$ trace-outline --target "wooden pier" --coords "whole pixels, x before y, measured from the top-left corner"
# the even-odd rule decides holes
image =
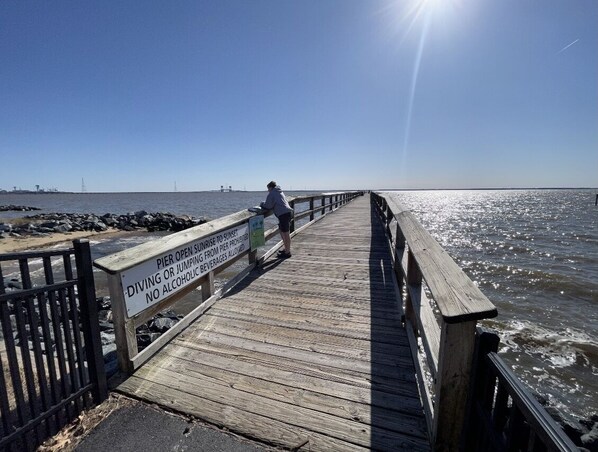
[[[362,197],[311,226],[293,239],[293,258],[282,260],[270,258],[146,363],[119,387],[119,391],[195,416],[222,427],[283,448],[314,450],[400,450],[426,450],[430,448],[425,419],[415,379],[415,371],[405,330],[401,323],[402,308],[395,286],[391,258],[381,222],[375,216],[368,197]]]
[[[264,213],[244,211],[96,260],[94,264],[108,273],[120,368],[129,376],[116,390],[195,417],[266,444],[292,450],[441,450],[576,450],[573,444],[497,354],[499,337],[478,327],[478,321],[498,315],[495,307],[393,194],[348,192],[290,198],[294,210],[292,258],[273,258],[280,242],[260,257],[257,245],[277,236],[277,227],[264,231]],[[191,291],[198,294],[198,307],[141,352],[137,348],[135,329]],[[245,256],[249,264],[216,292],[216,275]]]
[[[107,272],[111,296],[118,358],[125,379],[116,390],[202,420],[272,446],[290,450],[451,450],[573,451],[577,448],[497,353],[499,336],[478,326],[479,321],[497,315],[497,309],[392,193],[341,192],[289,198],[296,211],[292,223],[293,257],[281,260],[273,257],[280,241],[259,257],[262,244],[278,235],[276,225],[265,231],[269,212],[242,211],[96,260],[93,264]],[[75,240],[73,249],[0,255],[0,450],[31,450],[90,405],[108,397],[102,361],[89,243]],[[143,350],[139,350],[135,330],[185,295],[193,293],[198,306]],[[4,288],[3,268],[19,267],[23,289]],[[246,258],[248,264],[216,291],[216,275]],[[30,264],[43,261],[44,282],[32,281]],[[44,352],[42,344],[55,343],[54,355]]]

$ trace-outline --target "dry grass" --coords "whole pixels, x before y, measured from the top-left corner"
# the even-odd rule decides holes
[[[83,438],[113,412],[134,403],[131,399],[115,394],[110,394],[109,398],[101,404],[91,409],[84,411],[72,422],[51,438],[46,441],[38,448],[38,452],[69,452],[74,450]]]

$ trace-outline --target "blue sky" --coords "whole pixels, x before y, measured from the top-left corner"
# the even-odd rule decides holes
[[[0,10],[0,189],[45,187],[80,192],[83,178],[88,191],[173,191],[210,190],[225,185],[259,191],[273,178],[286,189],[556,187],[598,187],[598,2],[592,0],[477,0],[377,1],[373,0],[105,1],[1,1]]]

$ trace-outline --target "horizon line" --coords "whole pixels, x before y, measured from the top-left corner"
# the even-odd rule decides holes
[[[357,191],[436,191],[485,191],[532,190],[598,190],[598,186],[594,187],[585,187],[580,187],[484,187],[462,188],[370,188],[338,189],[294,189],[282,190],[289,192],[304,192]],[[166,191],[146,191],[142,190],[132,191],[66,191],[58,191],[52,192],[42,191],[38,192],[26,190],[16,191],[0,191],[0,195],[14,195],[31,194],[38,195],[61,194],[88,194],[145,193],[252,193],[266,192],[263,190],[236,190],[223,192],[219,190],[188,190]]]

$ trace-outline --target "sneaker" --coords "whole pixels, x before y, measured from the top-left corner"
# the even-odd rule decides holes
[[[292,256],[291,253],[287,253],[283,251],[283,252],[278,253],[277,257],[283,259],[290,258]]]

